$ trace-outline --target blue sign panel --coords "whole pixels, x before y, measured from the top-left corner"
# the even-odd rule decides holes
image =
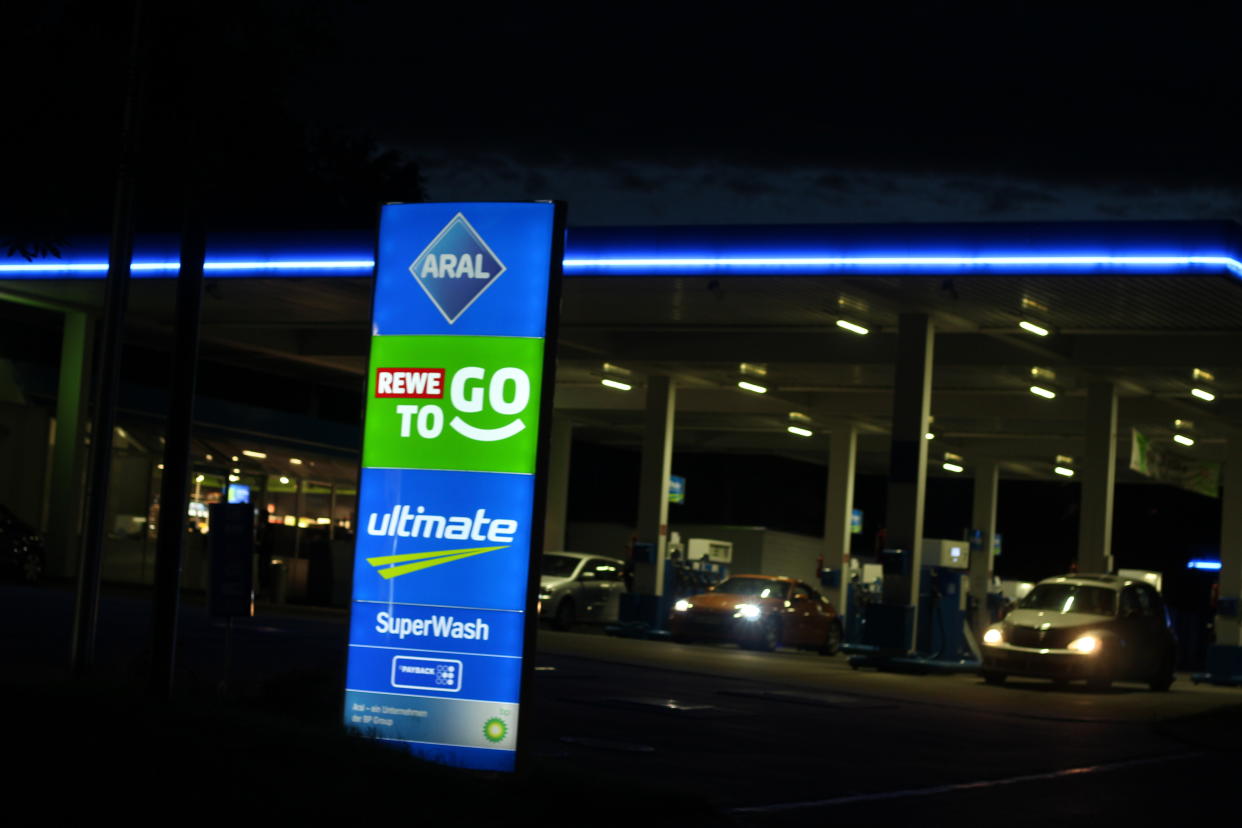
[[[535,436],[546,432],[551,345],[545,345],[550,297],[556,296],[562,211],[551,203],[520,204],[429,204],[385,206],[381,219],[356,543],[344,715],[347,726],[371,737],[400,743],[423,758],[474,769],[511,770],[515,767],[525,648],[533,622],[531,564],[540,543],[542,518]]]

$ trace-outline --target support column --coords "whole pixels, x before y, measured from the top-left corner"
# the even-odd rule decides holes
[[[908,577],[886,572],[884,578],[884,600],[885,604],[917,605],[923,533],[927,459],[927,434],[929,420],[934,344],[934,325],[927,314],[901,314],[899,321],[887,505],[887,547],[907,551]],[[917,609],[911,627],[910,646],[917,638]]]
[[[832,423],[831,431],[825,523],[824,567],[838,574],[836,585],[827,589],[827,596],[844,620],[846,611],[849,577],[849,558],[857,447],[857,428],[852,422]]]
[[[993,571],[999,472],[999,464],[994,459],[981,459],[974,462],[975,469],[972,514],[972,529],[979,534],[980,549],[972,551],[969,566],[969,593],[976,603],[971,625],[979,636],[988,625],[987,595],[991,582]]]
[[[544,535],[544,550],[566,550],[567,508],[572,437],[572,422],[565,414],[554,414],[550,436]]]
[[[1077,559],[1079,573],[1111,573],[1114,568],[1111,552],[1117,436],[1117,401],[1115,387],[1111,382],[1093,382],[1088,388],[1085,430],[1085,460],[1082,470],[1080,521]]]
[[[58,389],[50,494],[47,516],[47,570],[52,577],[67,577],[77,572],[77,556],[80,548],[85,468],[85,438],[86,402],[89,392],[89,355],[93,348],[93,322],[84,312],[65,312]]]
[[[1219,585],[1219,608],[1233,614],[1218,614],[1215,620],[1216,644],[1242,648],[1242,438],[1229,437],[1223,472],[1221,543],[1221,565]]]
[[[636,561],[634,569],[634,587],[639,594],[661,596],[664,592],[664,569],[668,532],[668,493],[674,430],[676,386],[672,378],[665,376],[653,376],[648,378],[640,477],[637,534],[639,542],[652,544],[654,548],[654,561],[644,563]]]

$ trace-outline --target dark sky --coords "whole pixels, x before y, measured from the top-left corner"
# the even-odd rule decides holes
[[[302,106],[343,123],[365,123],[383,139],[420,159],[432,198],[528,197],[553,195],[569,199],[577,222],[703,222],[1231,217],[1242,215],[1242,169],[1228,123],[1242,86],[1233,58],[1241,13],[1161,6],[1052,3],[695,4],[639,3],[558,6],[511,4],[483,13],[480,6],[358,3],[332,14],[341,48],[315,62]]]
[[[170,115],[170,91],[184,66],[197,65],[210,88],[210,123],[233,134],[216,148],[221,157],[241,158],[248,144],[267,144],[277,157],[291,124],[364,136],[419,163],[430,199],[564,198],[570,202],[572,223],[647,223],[1242,218],[1242,168],[1230,124],[1242,87],[1235,56],[1242,7],[1212,4],[912,3],[416,3],[328,0],[218,0],[170,20],[164,4],[147,3],[157,23],[160,60],[150,78],[152,120]],[[5,104],[30,140],[5,139],[4,155],[26,191],[30,169],[110,166],[118,116],[125,4],[64,0],[22,10],[12,30],[29,32],[6,49],[6,76],[18,79]],[[52,145],[55,162],[26,163]],[[155,129],[147,142],[167,145],[168,135]],[[61,200],[82,197],[64,185]]]

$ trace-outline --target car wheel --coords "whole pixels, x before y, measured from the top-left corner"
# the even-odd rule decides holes
[[[1111,676],[1094,676],[1087,679],[1087,685],[1088,689],[1098,692],[1106,691],[1112,687],[1112,680]]]
[[[42,579],[43,569],[43,561],[41,556],[36,552],[28,552],[23,561],[22,572],[23,580],[28,584],[37,584]]]
[[[833,620],[829,625],[825,640],[819,651],[821,655],[832,656],[836,655],[840,651],[842,640],[842,630],[840,624]]]
[[[981,674],[986,683],[992,685],[1000,685],[1004,683],[1006,679],[1006,674],[994,671],[983,671]]]
[[[553,622],[554,629],[565,631],[572,628],[575,618],[575,607],[572,598],[564,598],[557,607]]]
[[[781,630],[779,622],[774,619],[764,623],[762,628],[759,632],[756,642],[757,648],[766,651],[771,651],[780,646],[781,640]]]
[[[1169,690],[1175,679],[1174,672],[1174,657],[1170,652],[1162,660],[1160,666],[1154,676],[1150,679],[1148,683],[1150,690],[1157,692],[1165,692]]]

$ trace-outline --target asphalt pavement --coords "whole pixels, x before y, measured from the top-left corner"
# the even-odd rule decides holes
[[[787,650],[761,654],[726,645],[689,645],[614,638],[586,631],[540,633],[531,709],[522,710],[532,761],[543,773],[572,772],[613,781],[618,797],[653,781],[697,797],[743,825],[775,825],[821,819],[965,825],[1093,824],[1101,820],[1233,816],[1229,795],[1242,757],[1242,689],[1195,685],[1182,675],[1167,694],[1121,683],[1105,693],[1018,679],[996,688],[971,675],[921,676],[850,668],[845,659]],[[179,627],[178,693],[257,698],[292,718],[325,722],[338,718],[347,641],[343,611],[261,606],[257,616],[227,625],[207,618],[200,601],[186,600]],[[7,682],[51,681],[65,675],[72,618],[72,592],[64,587],[0,587],[0,639]],[[120,684],[137,680],[149,658],[150,602],[141,590],[108,590],[101,607],[95,678]],[[607,825],[608,802],[593,821]]]

